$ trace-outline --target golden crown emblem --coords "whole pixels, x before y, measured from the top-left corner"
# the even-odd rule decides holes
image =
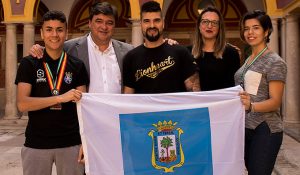
[[[170,131],[174,130],[175,126],[177,123],[178,122],[174,122],[174,123],[170,120],[169,122],[165,121],[161,122],[160,120],[157,124],[151,124],[155,127],[156,127],[158,132],[165,131]]]

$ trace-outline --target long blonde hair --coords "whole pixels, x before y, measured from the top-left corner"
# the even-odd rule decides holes
[[[216,13],[219,17],[219,29],[214,46],[214,56],[217,58],[222,58],[222,55],[224,51],[226,43],[225,38],[225,30],[224,21],[222,15],[218,9],[212,6],[208,6],[202,11],[198,17],[196,25],[195,34],[196,35],[193,43],[192,54],[195,58],[199,58],[203,56],[204,52],[203,53],[204,42],[199,28],[202,17],[206,12],[212,12]]]

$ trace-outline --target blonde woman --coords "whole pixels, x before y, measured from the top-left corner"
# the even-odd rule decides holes
[[[230,44],[226,44],[225,37],[224,21],[220,12],[217,8],[209,6],[202,11],[197,20],[195,34],[196,34],[192,50],[193,55],[199,68],[199,75],[200,79],[201,91],[213,90],[231,87],[235,85],[234,80],[234,76],[235,72],[239,69],[240,65],[240,58],[237,50]]]

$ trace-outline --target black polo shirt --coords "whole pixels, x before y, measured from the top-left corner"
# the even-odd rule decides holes
[[[29,119],[25,134],[26,138],[24,146],[32,148],[43,149],[61,148],[80,144],[81,142],[79,131],[79,127],[76,108],[76,103],[70,102],[62,103],[62,110],[50,110],[50,107],[34,111],[29,111],[28,114]],[[51,59],[45,51],[43,59],[37,59],[30,56],[23,58],[18,69],[15,84],[21,82],[28,83],[32,85],[30,97],[47,97],[51,96],[51,93],[43,63],[45,61],[47,62],[51,70],[53,77],[56,77],[56,73],[59,61],[59,59],[55,60]],[[60,91],[60,95],[79,86],[88,85],[89,81],[86,69],[82,61],[67,54],[67,61]]]

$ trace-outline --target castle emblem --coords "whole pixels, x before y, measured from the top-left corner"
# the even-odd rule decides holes
[[[64,79],[65,83],[70,84],[71,84],[72,80],[72,73],[70,72],[65,72],[65,76]]]
[[[182,129],[176,127],[177,123],[178,122],[174,122],[174,123],[170,120],[169,122],[165,121],[161,122],[160,120],[157,124],[151,124],[156,128],[151,130],[148,134],[152,139],[152,153],[151,160],[152,166],[156,169],[160,170],[161,169],[165,172],[174,172],[174,168],[178,168],[182,166],[184,163],[184,153],[183,151],[180,136],[184,133]]]

